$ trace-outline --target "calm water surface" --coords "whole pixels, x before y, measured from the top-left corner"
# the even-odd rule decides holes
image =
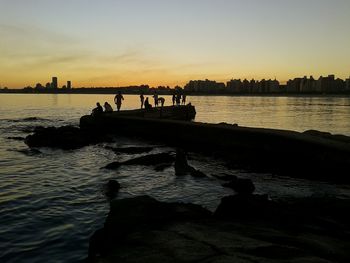
[[[118,199],[143,194],[149,194],[160,200],[173,201],[193,202],[214,210],[222,196],[231,194],[230,190],[222,188],[220,182],[211,176],[219,171],[225,172],[252,179],[256,185],[258,193],[267,193],[274,199],[284,199],[311,196],[327,195],[350,199],[350,188],[343,186],[290,178],[282,178],[269,174],[255,174],[237,170],[228,170],[220,160],[216,160],[192,153],[190,163],[208,175],[207,179],[198,179],[190,177],[175,178],[173,167],[157,173],[150,167],[133,166],[114,171],[101,170],[100,167],[117,160],[126,160],[135,156],[117,155],[103,147],[107,145],[117,147],[151,145],[155,147],[152,153],[173,151],[174,149],[144,141],[126,138],[116,137],[113,143],[95,145],[76,150],[66,151],[43,148],[31,150],[21,141],[11,139],[7,137],[25,137],[34,126],[44,126],[77,125],[81,115],[89,114],[96,101],[103,103],[108,100],[112,105],[113,95],[43,95],[0,94],[0,262],[79,262],[87,256],[88,237],[97,229],[102,226],[109,209],[109,203],[103,193],[103,185],[110,179],[117,179],[122,186]],[[350,135],[350,98],[332,97],[301,98],[297,97],[235,97],[217,96],[209,97],[188,97],[188,101],[196,106],[197,114],[196,121],[215,123],[223,122],[236,123],[242,126],[277,128],[300,131],[315,129],[338,134]],[[122,109],[138,108],[139,104],[138,96],[126,95]],[[170,97],[166,96],[166,104],[170,103]]]

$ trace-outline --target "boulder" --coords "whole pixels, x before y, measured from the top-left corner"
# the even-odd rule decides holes
[[[107,184],[105,186],[105,195],[109,198],[114,198],[117,194],[120,188],[120,184],[115,180],[109,180]]]
[[[103,142],[109,142],[113,140],[110,137],[104,134],[86,130],[83,130],[77,127],[71,126],[62,126],[57,128],[55,127],[36,127],[34,130],[34,134],[28,135],[25,139],[25,143],[30,147],[48,147],[64,149],[75,149],[83,147],[92,144]]]

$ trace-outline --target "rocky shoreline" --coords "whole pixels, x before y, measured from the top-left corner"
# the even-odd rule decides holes
[[[217,174],[217,179],[227,182],[222,186],[232,188],[234,194],[223,198],[216,210],[212,212],[198,205],[191,204],[159,202],[148,195],[125,199],[116,199],[119,189],[124,186],[112,179],[105,187],[105,194],[110,200],[110,211],[103,228],[96,231],[90,238],[88,262],[211,262],[215,263],[230,262],[350,262],[350,217],[347,212],[350,206],[350,200],[335,199],[330,197],[297,199],[287,202],[270,200],[268,195],[255,195],[253,182],[248,179],[243,179],[227,174]],[[122,118],[117,134],[127,134],[166,143],[177,148],[177,152],[150,153],[153,147],[128,147],[122,148],[104,147],[116,154],[143,155],[108,164],[100,169],[118,169],[122,166],[129,165],[153,166],[155,171],[174,165],[175,176],[190,175],[196,177],[205,177],[205,174],[191,166],[187,160],[186,151],[200,152],[227,160],[227,165],[231,166],[290,175],[309,179],[348,183],[349,177],[346,172],[350,162],[349,137],[333,135],[316,131],[309,131],[305,133],[264,129],[247,128],[224,124],[217,125],[140,119],[131,120]],[[26,137],[24,142],[31,147],[51,147],[63,149],[76,149],[87,145],[113,141],[114,128],[107,132],[103,127],[98,131],[81,127],[64,126],[57,128],[36,128],[33,134]],[[162,127],[166,129],[155,137],[153,133]],[[151,128],[144,131],[139,131],[140,124]]]
[[[89,256],[86,262],[160,262],[205,262],[209,263],[238,262],[349,262],[350,256],[348,252],[350,248],[350,219],[348,214],[343,212],[349,208],[350,200],[314,199],[306,199],[284,204],[271,201],[265,196],[249,194],[238,194],[223,198],[217,210],[213,213],[197,205],[180,203],[168,203],[160,202],[148,196],[141,196],[133,198],[112,201],[110,205],[110,211],[103,228],[96,231],[90,239]]]

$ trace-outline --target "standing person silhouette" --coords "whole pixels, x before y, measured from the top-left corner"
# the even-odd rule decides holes
[[[142,92],[140,95],[141,109],[143,108],[144,104],[144,96]]]
[[[114,101],[117,107],[117,111],[120,111],[121,106],[122,102],[123,99],[124,101],[124,98],[122,94],[121,95],[121,91],[118,91],[118,94],[115,96]]]
[[[175,105],[176,97],[175,91],[172,96],[172,101],[173,107]]]
[[[185,105],[186,103],[186,94],[183,94],[182,97],[182,104]]]
[[[158,105],[158,95],[156,91],[155,91],[154,95],[153,95],[155,107],[159,106]]]

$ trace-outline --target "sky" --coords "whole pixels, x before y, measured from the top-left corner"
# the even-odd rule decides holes
[[[165,85],[173,86],[186,84],[189,80],[200,79],[208,79],[225,82],[232,78],[277,79],[283,83],[292,78],[312,74],[316,79],[321,75],[333,74],[344,79],[350,77],[350,0],[167,0],[0,0],[0,87],[20,88],[40,82],[44,85],[54,76],[58,77],[60,86],[70,79],[74,87],[117,86],[148,84],[152,86]]]

